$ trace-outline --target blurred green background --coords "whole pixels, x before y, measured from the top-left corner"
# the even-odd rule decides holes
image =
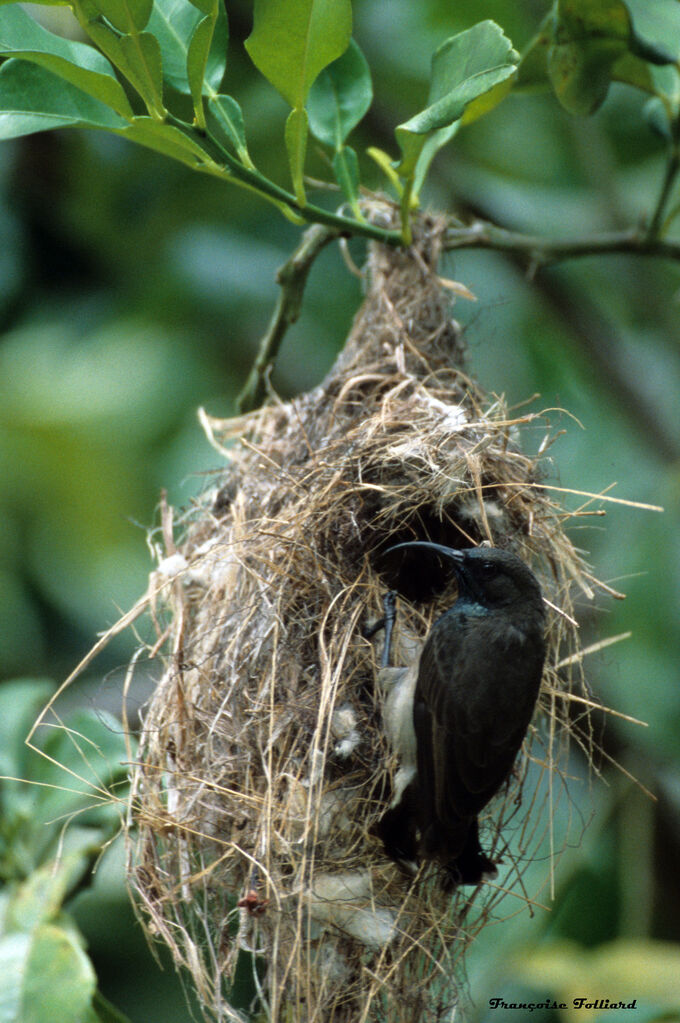
[[[105,134],[67,131],[32,136],[0,147],[0,677],[45,676],[61,682],[104,629],[144,591],[151,565],[145,540],[163,487],[174,506],[186,506],[219,463],[196,422],[199,404],[217,416],[231,413],[277,294],[273,275],[298,241],[299,231],[258,200]],[[604,750],[657,796],[653,802],[605,759],[592,787],[577,763],[567,814],[593,822],[582,837],[578,825],[557,871],[555,902],[487,929],[468,959],[469,1018],[480,1021],[524,1018],[518,1011],[488,1008],[488,998],[639,997],[635,1021],[676,1017],[680,988],[680,760],[679,609],[680,394],[680,266],[625,256],[589,258],[544,270],[533,281],[509,259],[489,253],[461,252],[444,260],[442,272],[469,285],[479,302],[458,304],[455,315],[466,325],[471,369],[485,387],[516,404],[538,393],[531,409],[566,409],[546,415],[553,429],[567,431],[552,448],[551,483],[588,492],[616,483],[615,496],[665,506],[663,515],[616,505],[574,536],[600,577],[628,594],[624,603],[604,599],[579,607],[584,643],[631,630],[633,637],[590,658],[587,672],[594,691],[610,706],[649,723],[645,728],[613,718],[604,731]],[[550,236],[583,235],[634,224],[654,206],[663,174],[664,149],[642,119],[643,95],[615,85],[602,109],[590,120],[573,119],[547,94],[513,97],[462,133],[438,158],[424,201],[444,211],[475,209],[504,225]],[[355,0],[355,35],[371,65],[377,100],[353,143],[361,154],[368,144],[394,152],[393,127],[424,105],[431,52],[444,38],[488,16],[499,22],[519,50],[530,40],[547,3]],[[75,909],[105,994],[137,1023],[189,1019],[171,968],[160,974],[126,903],[120,856],[111,850],[92,890],[79,896]],[[362,293],[335,246],[325,251],[311,274],[302,318],[286,339],[272,383],[284,398],[318,383],[341,346]],[[278,95],[255,73],[241,45],[251,28],[251,3],[230,1],[230,81],[243,106],[255,164],[285,181],[281,136],[286,109]],[[136,643],[131,634],[114,641],[69,696],[72,703],[119,712],[123,671]],[[680,7],[675,0],[631,3],[638,27],[654,39],[654,8],[676,8],[680,55]],[[536,449],[545,425],[530,428],[524,443]],[[307,171],[321,175],[322,159],[312,151]],[[366,176],[379,185],[378,171],[362,156]],[[353,241],[350,252],[360,263],[364,244]],[[549,1009],[531,1019],[557,1019]]]

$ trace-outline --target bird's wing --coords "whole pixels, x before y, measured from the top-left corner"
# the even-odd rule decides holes
[[[419,773],[430,773],[436,795],[437,815],[467,815],[478,812],[498,789],[510,771],[531,718],[540,683],[543,659],[543,637],[536,633],[526,633],[506,621],[500,628],[492,616],[467,616],[462,610],[456,614],[449,613],[434,624],[421,656],[415,698],[417,719],[420,712],[421,728],[417,727],[419,750]],[[427,735],[429,721],[429,752]]]

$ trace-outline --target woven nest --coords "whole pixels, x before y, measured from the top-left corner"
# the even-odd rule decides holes
[[[451,317],[451,294],[437,274],[442,225],[423,218],[409,252],[374,246],[369,254],[367,295],[343,351],[323,384],[311,392],[231,421],[204,420],[211,439],[227,460],[219,485],[186,518],[182,543],[174,547],[167,511],[159,578],[166,596],[155,608],[164,673],[145,715],[131,807],[131,873],[151,932],[169,945],[178,964],[187,968],[207,1018],[226,1021],[252,1018],[234,1005],[233,977],[248,974],[255,1018],[284,1023],[449,1020],[459,997],[454,979],[465,948],[509,890],[522,891],[522,873],[549,826],[538,789],[563,761],[576,706],[580,714],[579,743],[590,742],[571,592],[593,582],[563,528],[569,515],[548,496],[537,461],[521,453],[517,441],[521,419],[511,417],[501,400],[487,400],[464,373],[461,331]],[[424,864],[413,879],[387,859],[373,829],[390,801],[397,761],[384,736],[377,670],[380,641],[362,637],[366,624],[380,616],[387,581],[380,573],[380,551],[407,539],[431,539],[457,548],[487,542],[515,550],[536,572],[548,602],[548,652],[538,711],[512,776],[480,820],[483,847],[501,864],[498,882],[445,894],[436,864]],[[437,591],[417,600],[404,588],[398,606],[393,663],[406,663],[455,594]]]

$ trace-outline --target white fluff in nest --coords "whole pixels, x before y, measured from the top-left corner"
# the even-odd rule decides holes
[[[196,551],[191,561],[179,552],[175,552],[160,561],[155,571],[151,573],[151,581],[154,586],[164,582],[178,580],[184,585],[196,584],[207,589],[212,581],[213,570],[211,564],[206,557],[196,558]]]
[[[218,537],[213,536],[194,550],[189,561],[183,554],[178,552],[171,554],[159,562],[156,572],[167,579],[179,577],[184,584],[197,584],[207,588],[211,585],[226,582],[238,567],[236,560],[226,552]]]
[[[336,988],[349,983],[351,976],[351,971],[347,962],[340,952],[330,944],[324,943],[319,948],[314,963],[316,970],[323,975],[328,985]]]
[[[483,510],[478,499],[475,497],[468,500],[461,501],[458,510],[458,514],[460,518],[473,521],[478,522],[485,517],[489,520],[493,520],[498,525],[506,516],[505,509],[496,501],[488,498],[483,500]]]
[[[311,889],[307,894],[310,914],[317,923],[338,929],[370,948],[379,949],[388,944],[395,936],[396,917],[390,909],[374,906],[371,875],[367,869],[351,872],[320,875],[314,879]]]
[[[161,575],[171,578],[186,570],[188,563],[185,557],[177,552],[160,561],[156,570]]]
[[[332,827],[344,831],[349,828],[350,822],[345,809],[348,801],[348,790],[344,788],[336,788],[322,793],[318,806],[318,811],[312,824],[315,841],[327,839]],[[291,828],[291,837],[299,844],[307,840],[309,835],[310,824],[307,818],[309,798],[308,789],[310,784],[308,779],[288,778],[289,791],[287,815]]]
[[[415,401],[419,407],[410,409],[410,429],[404,428],[400,440],[398,435],[394,443],[385,446],[384,458],[410,462],[421,461],[427,465],[432,464],[432,444],[434,435],[441,441],[443,435],[448,435],[459,432],[469,425],[469,416],[465,409],[457,404],[448,404],[428,393],[417,394]]]
[[[460,429],[468,423],[468,416],[465,409],[461,405],[446,403],[426,392],[425,399],[427,406],[441,414],[441,420],[439,425],[446,431],[454,432]]]
[[[357,715],[350,704],[344,704],[334,710],[331,722],[331,730],[336,742],[334,748],[335,754],[342,758],[347,758],[354,752],[359,744],[361,737],[357,727]]]

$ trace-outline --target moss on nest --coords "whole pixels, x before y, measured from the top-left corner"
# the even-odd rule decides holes
[[[278,1021],[448,1020],[458,997],[453,977],[466,947],[510,888],[522,892],[522,872],[547,825],[541,810],[548,778],[564,762],[573,708],[581,684],[572,591],[591,592],[584,566],[563,528],[568,515],[540,485],[540,465],[519,451],[517,429],[532,417],[511,417],[501,400],[486,398],[464,372],[461,333],[450,314],[451,297],[437,273],[442,223],[423,217],[408,252],[371,247],[367,294],[344,349],[321,386],[288,403],[271,400],[264,408],[229,422],[203,418],[209,437],[227,460],[221,485],[194,508],[178,550],[168,533],[160,572],[173,579],[165,609],[157,608],[163,676],[145,716],[131,809],[132,875],[150,926],[191,974],[208,1018],[242,1019],[228,1001],[235,970],[249,964],[262,1018]],[[396,762],[383,734],[376,652],[361,630],[380,614],[386,579],[379,574],[380,551],[401,540],[426,538],[458,547],[487,542],[514,550],[534,568],[549,602],[548,653],[539,709],[512,779],[487,808],[481,824],[483,846],[503,862],[498,883],[444,895],[434,864],[425,864],[413,879],[387,860],[372,829],[389,802]],[[406,660],[453,597],[445,592],[417,592],[404,579],[395,636],[395,664]],[[582,714],[578,741],[589,746],[590,730]]]

